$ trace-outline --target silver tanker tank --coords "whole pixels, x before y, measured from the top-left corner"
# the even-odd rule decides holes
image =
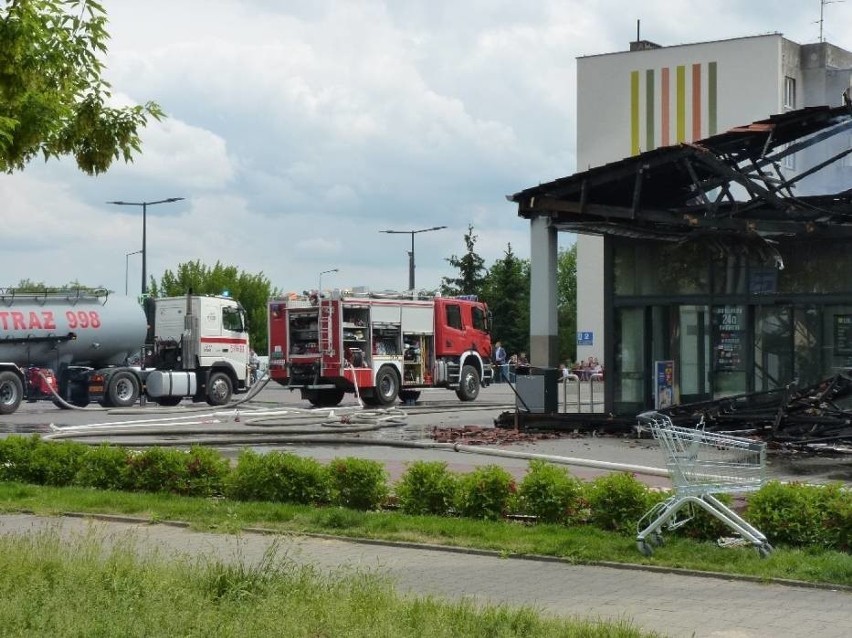
[[[99,367],[112,364],[121,365],[129,358],[140,353],[146,337],[147,323],[143,309],[135,299],[129,297],[113,296],[105,292],[84,293],[72,292],[22,293],[8,289],[0,289],[0,362],[10,362],[22,367],[28,366],[47,367],[56,370],[63,364]]]

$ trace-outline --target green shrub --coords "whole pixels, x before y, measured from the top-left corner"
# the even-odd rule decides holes
[[[453,505],[458,484],[458,478],[448,470],[447,463],[439,461],[417,461],[410,464],[395,487],[395,491],[398,498],[401,511],[407,514],[420,515],[434,515],[443,516],[448,514]]]
[[[679,535],[698,541],[715,541],[722,537],[734,535],[735,531],[730,527],[698,505],[688,504],[678,512],[676,521],[678,525],[676,531]],[[733,499],[729,494],[721,493],[712,495],[724,505],[734,510]],[[660,493],[660,502],[671,495],[669,493],[649,492],[650,508],[656,501],[655,496]],[[665,532],[668,527],[664,526],[660,532]],[[648,524],[651,520],[642,522]]]
[[[511,474],[500,466],[489,465],[478,467],[473,471],[460,477],[456,500],[456,508],[461,515],[466,517],[496,520],[505,515],[509,508],[509,504],[516,491],[516,484]]]
[[[521,512],[536,516],[541,522],[562,523],[577,519],[582,493],[582,484],[580,480],[572,476],[568,470],[540,460],[532,460],[529,466],[529,470],[518,486],[518,503]]]
[[[127,490],[131,489],[128,470],[131,457],[125,448],[104,443],[98,446],[88,449],[81,461],[81,465],[74,479],[74,483],[81,486],[101,489],[122,490]]]
[[[223,494],[225,482],[230,472],[230,462],[215,450],[199,445],[193,445],[187,454],[185,460],[187,471],[187,485],[186,494],[196,496],[210,496]]]
[[[619,472],[598,477],[586,485],[585,491],[590,510],[590,522],[601,529],[632,535],[636,533],[638,523],[654,502],[646,486],[629,473]]]
[[[152,447],[143,451],[130,454],[128,466],[128,483],[131,490],[149,492],[168,492],[178,494],[186,494],[188,487],[188,474],[185,459],[186,453],[176,449],[157,447]]]
[[[383,464],[377,461],[352,457],[333,459],[328,467],[331,487],[335,502],[344,507],[362,510],[372,510],[379,509],[385,502],[389,494],[388,479],[388,474]]]
[[[14,435],[0,440],[0,480],[33,483],[32,460],[34,452],[44,442],[36,435],[26,437]]]
[[[328,471],[324,466],[314,459],[300,457],[292,453],[274,451],[261,455],[249,450],[244,450],[239,456],[236,468],[229,476],[226,487],[226,495],[236,500],[247,500],[281,502],[301,504],[327,504],[330,500],[330,483]]]
[[[748,499],[747,515],[749,522],[763,532],[771,542],[801,547],[813,545],[845,551],[849,550],[852,531],[852,495],[839,484],[821,486],[798,483],[782,484],[777,481],[770,481]]]
[[[0,440],[0,479],[52,486],[66,486],[72,483],[87,448],[83,444],[67,441],[46,441],[35,435],[29,437],[11,436]]]

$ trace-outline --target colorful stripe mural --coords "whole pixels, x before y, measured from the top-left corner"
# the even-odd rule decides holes
[[[717,62],[710,62],[655,69],[646,69],[643,73],[637,70],[630,73],[630,139],[632,155],[671,144],[697,140],[717,133]]]

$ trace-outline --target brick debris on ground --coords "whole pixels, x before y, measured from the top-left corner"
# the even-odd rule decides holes
[[[432,427],[430,435],[434,441],[441,443],[461,443],[469,445],[497,445],[507,443],[533,442],[544,440],[570,438],[580,438],[580,435],[572,433],[546,432],[532,432],[495,428],[491,428],[474,425],[466,425],[459,427]]]

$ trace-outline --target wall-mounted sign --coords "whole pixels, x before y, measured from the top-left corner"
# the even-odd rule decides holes
[[[744,321],[744,310],[741,305],[713,306],[714,354],[715,369],[719,371],[726,371],[741,370],[744,364],[744,344],[746,335]]]
[[[852,355],[852,314],[834,315],[834,354],[837,356],[847,356]]]
[[[586,346],[593,346],[593,331],[577,331],[577,345]]]
[[[668,360],[666,361],[655,361],[654,370],[655,389],[654,393],[656,410],[674,405],[674,361]]]

